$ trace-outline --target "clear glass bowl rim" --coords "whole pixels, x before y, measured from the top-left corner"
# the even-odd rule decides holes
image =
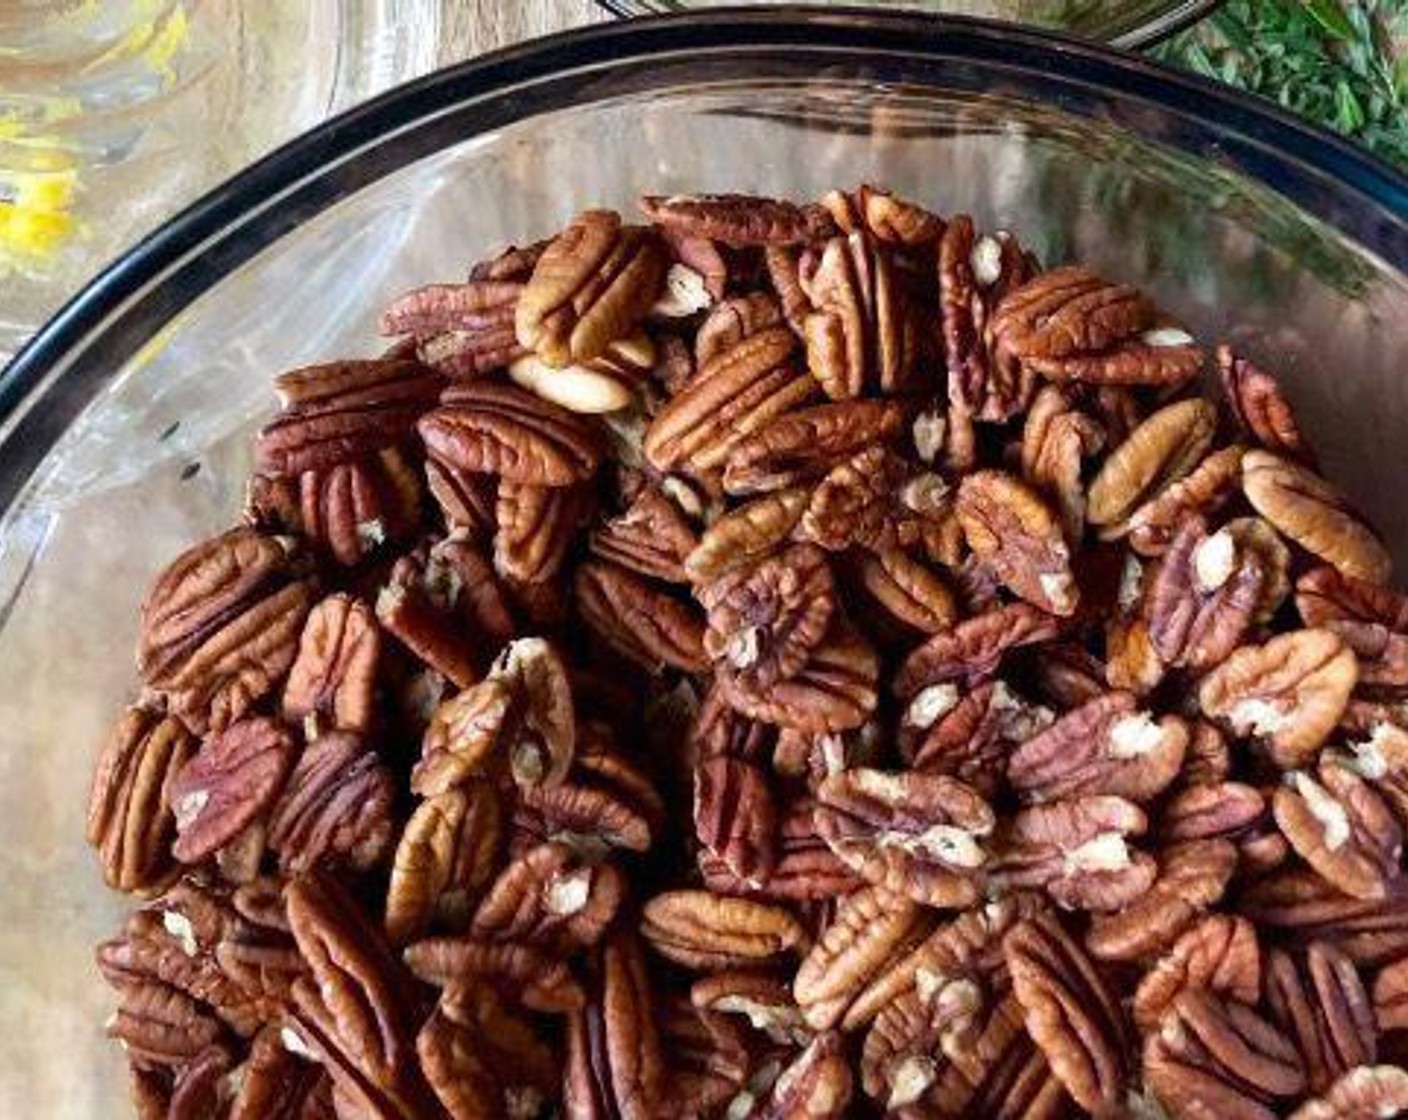
[[[1122,49],[1142,49],[1158,43],[1184,29],[1206,16],[1222,4],[1223,0],[1182,0],[1154,18],[1111,37],[1108,41],[1113,46]],[[691,10],[691,0],[597,0],[598,5],[620,18],[633,18],[650,15]],[[915,14],[937,14],[919,12]]]
[[[618,92],[630,78],[638,88],[669,90],[660,63],[712,57],[738,60],[784,50],[790,62],[863,64],[878,83],[890,73],[912,84],[917,69],[1002,75],[1006,87],[1092,115],[1137,109],[1141,136],[1159,122],[1158,142],[1209,156],[1276,191],[1393,268],[1408,275],[1408,178],[1367,152],[1260,99],[1150,61],[1068,36],[964,17],[861,10],[778,8],[687,13],[592,26],[493,52],[402,85],[301,135],[212,191],[123,254],[69,301],[19,352],[0,375],[0,517],[8,511],[55,441],[113,374],[183,307],[303,221],[356,190],[438,149],[531,116],[590,103],[607,77]]]

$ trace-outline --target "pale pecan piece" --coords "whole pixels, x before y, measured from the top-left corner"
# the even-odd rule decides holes
[[[629,335],[644,318],[661,290],[668,264],[667,249],[656,231],[634,226],[623,226],[618,215],[610,211],[585,211],[545,248],[515,306],[515,329],[519,344],[535,351],[549,364],[558,367],[598,358],[613,341]]]
[[[99,853],[104,880],[112,888],[126,892],[155,888],[169,877],[173,868],[169,847],[175,832],[175,819],[167,803],[166,786],[183,769],[196,744],[180,720],[135,707],[129,707],[113,728],[94,770],[86,824],[86,841]]]
[[[276,799],[293,762],[294,743],[284,728],[268,718],[259,717],[239,721],[206,741],[172,779],[166,795],[175,819],[177,835],[171,854],[184,863],[198,863],[234,839],[248,826],[259,821]]]
[[[844,620],[837,620],[797,674],[764,689],[755,689],[746,678],[740,679],[727,663],[718,667],[716,679],[724,699],[738,711],[751,718],[811,734],[824,734],[849,730],[862,726],[875,710],[880,661],[874,649]]]
[[[444,392],[438,407],[426,413],[416,425],[429,455],[457,471],[496,474],[515,483],[545,486],[565,486],[588,481],[594,475],[603,453],[600,437],[582,419],[513,385],[475,382],[453,386]]]
[[[883,189],[863,184],[857,190],[848,193],[837,190],[829,191],[821,201],[843,233],[851,233],[863,228],[885,243],[913,248],[937,240],[944,231],[945,224],[939,216],[912,202]]]
[[[1059,717],[1054,723],[1016,748],[1007,766],[1007,779],[1021,797],[1031,801],[1046,801],[1087,794],[1106,794],[1144,803],[1154,798],[1171,784],[1181,769],[1189,737],[1188,725],[1176,715],[1157,718],[1139,708],[1135,697],[1126,692],[1111,692]]]
[[[876,613],[902,635],[932,635],[950,629],[957,620],[957,606],[954,595],[947,584],[932,568],[899,549],[883,549],[877,552],[866,551],[848,558],[847,571],[853,590],[876,608]]]
[[[585,1005],[586,993],[568,963],[529,945],[506,942],[491,942],[466,938],[429,938],[409,945],[402,954],[410,970],[423,982],[442,988],[483,981],[499,989],[501,993],[530,1010],[551,1013],[580,1010]]]
[[[549,842],[529,850],[502,871],[475,912],[470,931],[477,937],[523,942],[560,952],[597,943],[618,912],[626,893],[625,875],[612,863],[588,864],[566,843]]]
[[[817,792],[816,825],[818,833],[846,864],[872,883],[935,907],[969,906],[978,896],[980,878],[989,855],[982,844],[994,828],[994,815],[987,803],[965,784],[952,778],[907,772],[891,773],[866,768],[837,773],[822,783]]]
[[[749,334],[708,361],[680,392],[674,395],[651,422],[644,436],[643,453],[650,464],[662,473],[684,468],[696,472],[723,466],[744,440],[815,395],[817,384],[809,375],[797,373],[791,363],[797,340],[788,328],[773,326]]]
[[[366,458],[301,473],[298,478],[299,511],[296,531],[320,545],[337,563],[352,567],[389,542],[412,536],[419,522],[421,495],[420,474],[397,447],[386,448]]]
[[[578,610],[589,628],[620,654],[655,674],[668,667],[696,673],[705,669],[704,623],[693,608],[630,570],[604,561],[587,561],[577,568],[574,581]]]
[[[735,445],[724,468],[723,483],[728,494],[746,495],[798,485],[827,473],[830,469],[867,447],[892,440],[903,427],[903,410],[896,401],[846,400],[794,410],[780,416]]]
[[[1389,894],[1399,880],[1402,834],[1391,809],[1365,780],[1333,758],[1322,758],[1315,778],[1302,770],[1287,774],[1287,784],[1277,789],[1271,805],[1278,826],[1297,853],[1329,882],[1345,894],[1360,899],[1380,899]]]
[[[488,562],[463,533],[456,533],[427,549],[422,548],[397,560],[377,598],[375,608],[378,621],[424,663],[463,689],[476,681],[485,664],[489,650],[512,637],[515,626],[509,603]]]
[[[296,941],[311,970],[311,976],[300,978],[294,986],[296,1032],[328,1067],[339,1089],[357,1099],[390,1105],[390,1115],[434,1115],[414,1051],[415,998],[412,977],[389,950],[366,915],[351,896],[328,877],[315,873],[293,881],[287,888],[288,919]]]
[[[999,607],[958,623],[953,629],[935,635],[910,654],[901,665],[894,679],[893,690],[899,697],[912,698],[922,688],[932,684],[958,680],[973,682],[993,675],[1008,652],[1021,647],[1049,641],[1060,632],[1061,619],[1026,603],[1016,603]]]
[[[798,205],[789,201],[739,194],[705,194],[701,195],[645,196],[640,200],[640,208],[649,220],[667,230],[708,238],[732,247],[764,245],[787,245],[820,241],[835,234],[835,225],[826,208],[818,204]]]
[[[1243,447],[1233,446],[1210,451],[1186,476],[1165,486],[1127,515],[1125,523],[1130,546],[1142,556],[1152,557],[1164,554],[1185,519],[1193,515],[1210,516],[1227,504],[1240,490]]]
[[[734,567],[752,562],[769,553],[789,536],[808,507],[809,491],[799,488],[771,493],[727,512],[705,530],[698,545],[685,560],[686,573],[696,582],[707,581]]]
[[[808,369],[832,400],[853,400],[864,392],[895,393],[911,390],[922,355],[925,322],[894,261],[891,250],[863,232],[830,238],[819,251],[804,255],[798,279],[813,308],[802,321]]]
[[[299,874],[322,862],[341,863],[363,872],[382,864],[391,850],[394,836],[392,815],[396,789],[394,777],[374,750],[367,749],[359,736],[348,732],[332,732],[308,744],[289,774],[286,786],[269,814],[269,846],[280,855],[280,867],[286,874]]]
[[[386,935],[397,946],[421,935],[436,922],[454,928],[463,928],[476,901],[488,886],[498,868],[504,837],[503,810],[495,790],[485,782],[468,782],[457,788],[437,793],[418,805],[403,829],[393,858],[385,910]]]
[[[1260,553],[1239,547],[1236,538],[1226,527],[1210,535],[1201,517],[1195,514],[1185,520],[1147,582],[1141,608],[1152,646],[1163,664],[1205,671],[1220,664],[1241,642],[1255,620],[1267,578]]]
[[[678,505],[658,489],[646,488],[641,491],[623,513],[602,523],[591,535],[591,551],[600,558],[648,577],[671,583],[689,582],[684,563],[699,545],[699,536]]]
[[[1022,1008],[1025,1024],[1055,1073],[1077,1104],[1096,1114],[1122,1104],[1129,1076],[1126,1055],[1129,1039],[1123,1010],[1092,962],[1053,916],[1045,915],[1023,921],[1005,935],[1003,945],[1014,994]]]
[[[1110,453],[1089,488],[1087,518],[1107,536],[1120,535],[1126,530],[1129,517],[1168,486],[1183,478],[1199,464],[1211,445],[1217,422],[1216,408],[1198,397],[1170,404],[1149,417]]]
[[[1353,1068],[1374,1063],[1377,1052],[1377,1031],[1373,1007],[1353,962],[1343,952],[1324,942],[1312,943],[1302,958],[1298,958],[1278,949],[1268,955],[1266,974],[1266,1002],[1273,1021],[1294,1040],[1305,1063],[1309,1088],[1314,1093],[1325,1092],[1336,1079]]]
[[[931,924],[923,909],[908,898],[870,885],[841,899],[836,913],[797,970],[793,986],[796,1000],[808,1025],[821,1031],[836,1026],[871,985],[892,969],[928,934]]]
[[[1360,519],[1337,489],[1314,472],[1267,451],[1252,450],[1242,460],[1242,487],[1249,502],[1272,526],[1312,554],[1329,563],[1343,575],[1378,585],[1388,582],[1392,560],[1382,540]]]
[[[1226,840],[1212,839],[1176,845],[1159,854],[1159,876],[1148,890],[1119,913],[1096,915],[1085,940],[1092,953],[1103,960],[1141,960],[1163,952],[1207,909],[1222,897],[1237,865],[1237,849]]]
[[[766,558],[750,568],[735,570],[696,590],[697,597],[708,612],[708,627],[703,636],[704,648],[711,658],[726,661],[738,679],[759,692],[780,680],[796,676],[825,635],[832,618],[837,594],[827,556],[815,545],[799,544]]]
[[[1013,593],[1043,610],[1058,615],[1070,615],[1076,609],[1078,594],[1070,564],[1070,555],[1061,524],[1040,496],[1019,480],[1001,471],[985,470],[965,476],[958,490],[955,510],[970,548]]]
[[[1277,765],[1289,769],[1310,761],[1338,722],[1358,677],[1355,655],[1338,636],[1325,629],[1303,629],[1275,636],[1263,645],[1242,646],[1203,679],[1198,691],[1198,703],[1205,715],[1226,725],[1236,736],[1253,737],[1262,742]]]
[[[619,412],[632,406],[655,365],[656,351],[653,341],[643,331],[637,330],[629,335],[609,342],[604,353],[590,360],[557,367],[536,354],[523,354],[508,365],[508,374],[511,380],[544,400],[577,414],[599,415]]]
[[[295,659],[284,687],[281,712],[288,722],[362,734],[370,730],[374,718],[377,680],[381,659],[381,636],[373,612],[363,602],[341,592],[321,600],[307,615]]]
[[[590,492],[582,487],[552,487],[518,484],[505,479],[499,483],[496,505],[494,544],[494,568],[502,577],[517,583],[538,583],[553,579],[561,569],[578,533],[588,521],[592,503]]]
[[[1377,1120],[1381,1118],[1401,1116],[1408,1108],[1408,1071],[1394,1065],[1361,1066],[1346,1073],[1321,1096],[1302,1105],[1290,1115],[1289,1120]]]
[[[1046,385],[1037,395],[1027,413],[1022,433],[1021,452],[1022,473],[1027,482],[1057,505],[1066,539],[1076,543],[1082,538],[1085,520],[1086,498],[1082,475],[1084,462],[1099,452],[1105,443],[1105,431],[1098,422],[1073,406],[1069,394],[1057,385]]]
[[[948,399],[955,416],[990,422],[1006,421],[1027,406],[1036,387],[1036,377],[1017,362],[993,351],[989,336],[990,318],[1005,293],[1025,283],[1035,270],[1015,239],[1005,232],[976,238],[972,218],[958,214],[947,224],[938,247],[939,300],[948,382]]]
[[[1390,589],[1342,574],[1334,568],[1325,566],[1307,572],[1297,580],[1295,599],[1298,612],[1307,626],[1320,627],[1335,632],[1351,647],[1358,659],[1360,684],[1397,687],[1408,684],[1408,598]]]
[[[1312,470],[1318,469],[1315,452],[1302,433],[1292,408],[1275,377],[1244,357],[1238,356],[1226,345],[1217,347],[1216,358],[1223,392],[1238,426],[1246,437],[1264,449],[1298,462]]]
[[[842,1036],[835,1032],[826,1032],[816,1036],[778,1077],[767,1100],[749,1114],[757,1120],[839,1120],[848,1115],[853,1087],[853,1073],[844,1051]]]
[[[688,968],[703,970],[744,967],[764,963],[804,947],[806,932],[790,911],[777,905],[741,898],[723,897],[704,890],[676,890],[655,895],[642,909],[641,934],[656,952]]]
[[[1146,1083],[1179,1116],[1224,1116],[1247,1120],[1276,1120],[1282,1103],[1303,1093],[1305,1081],[1294,1045],[1247,1005],[1199,990],[1185,990],[1177,996],[1157,1032],[1145,1037],[1142,1066]]]
[[[584,1009],[568,1019],[567,1052],[564,1074],[564,1103],[567,1116],[593,1120],[618,1117],[622,1120],[651,1120],[666,1113],[661,1111],[666,1092],[665,1067],[648,973],[638,939],[627,932],[616,932],[606,941],[601,954],[598,985]]]
[[[314,595],[311,580],[288,581],[297,574],[298,557],[292,542],[240,527],[190,548],[160,574],[143,605],[137,664],[147,684],[169,698],[174,712],[197,732],[219,729],[238,717],[279,684],[294,659],[299,632]]]
[[[1203,354],[1182,331],[1157,331],[1155,309],[1148,299],[1130,286],[1107,282],[1083,267],[1069,266],[1038,275],[1004,296],[990,320],[989,334],[996,359],[1013,358],[1048,377],[1106,384],[1165,384],[1186,382],[1200,367]]]
[[[748,762],[722,754],[701,762],[695,771],[694,812],[695,833],[701,845],[741,879],[758,883],[766,882],[776,864],[778,815],[775,798],[762,770]]]
[[[1181,935],[1144,975],[1134,996],[1133,1011],[1136,1024],[1145,1034],[1155,1032],[1180,992],[1192,989],[1205,990],[1251,1006],[1259,1002],[1262,988],[1262,955],[1255,927],[1242,916],[1212,914],[1203,918]]]
[[[729,264],[713,241],[708,238],[666,229],[661,231],[674,259],[666,277],[666,289],[652,308],[651,315],[670,319],[685,318],[709,307],[723,298],[729,279]]]
[[[293,370],[275,377],[274,385],[284,411],[260,432],[255,454],[260,471],[276,475],[291,476],[357,459],[406,441],[412,435],[417,418],[434,405],[444,383],[442,376],[415,360],[376,359],[360,361],[343,361]]]
[[[1100,912],[1118,911],[1145,893],[1157,877],[1158,867],[1153,858],[1128,843],[1129,838],[1141,835],[1147,830],[1147,816],[1134,804],[1113,796],[1090,796],[1023,809],[997,834],[992,870],[993,882],[1001,887],[1042,889],[1063,908]]]

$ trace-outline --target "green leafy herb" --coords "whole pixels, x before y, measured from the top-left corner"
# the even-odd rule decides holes
[[[1269,98],[1287,109],[1363,143],[1387,159],[1408,165],[1408,0],[1229,0],[1205,21],[1155,50],[1156,56],[1198,73]]]

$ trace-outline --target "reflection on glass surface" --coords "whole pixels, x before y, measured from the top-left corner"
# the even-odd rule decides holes
[[[82,840],[86,771],[109,721],[131,689],[136,609],[151,576],[186,543],[236,518],[255,428],[272,410],[269,375],[321,357],[375,353],[376,311],[393,292],[456,274],[503,243],[537,238],[589,203],[629,208],[639,192],[746,190],[807,198],[834,186],[880,182],[946,213],[969,210],[983,226],[1014,229],[1052,265],[1072,256],[1148,289],[1205,340],[1230,339],[1283,376],[1327,465],[1408,557],[1408,511],[1396,483],[1408,430],[1408,282],[1333,228],[1354,223],[1401,239],[1404,216],[1375,210],[1327,172],[1299,165],[1277,193],[1239,169],[1224,138],[1180,113],[1167,87],[1144,85],[1140,97],[1061,82],[1062,55],[1050,52],[1033,68],[829,48],[682,50],[604,66],[582,58],[571,75],[519,83],[513,94],[466,84],[462,101],[405,103],[394,139],[374,140],[327,175],[324,192],[277,200],[269,218],[252,198],[247,218],[213,235],[196,268],[162,274],[135,324],[94,332],[32,396],[36,413],[78,416],[53,446],[19,446],[21,423],[0,431],[0,459],[46,453],[0,523],[0,883],[11,908],[0,928],[0,1021],[25,1024],[0,1050],[0,1114],[72,1120],[116,1116],[125,1090],[119,1054],[100,1037],[111,998],[91,970],[91,944],[112,932],[126,906],[105,892]],[[1326,208],[1318,218],[1296,207],[1287,194],[1316,189]]]

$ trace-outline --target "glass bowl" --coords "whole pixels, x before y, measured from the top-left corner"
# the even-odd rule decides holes
[[[1128,49],[1146,47],[1197,21],[1217,7],[1221,0],[841,0],[847,6],[892,9],[1003,20],[1080,35]],[[602,6],[620,16],[634,16],[733,6],[743,3],[763,4],[768,0],[597,0]],[[826,6],[825,0],[819,0],[816,6]]]
[[[1147,289],[1207,340],[1227,339],[1283,375],[1328,468],[1408,556],[1408,502],[1402,501],[1408,404],[1408,183],[1369,156],[1261,103],[1141,60],[1051,35],[961,19],[783,10],[684,17],[608,25],[511,49],[416,81],[326,124],[238,176],[125,255],[42,330],[0,378],[0,900],[0,1018],[10,1030],[0,1053],[0,1115],[64,1120],[125,1114],[121,1053],[100,1036],[112,1000],[92,968],[92,944],[117,929],[128,902],[105,891],[82,837],[89,768],[110,721],[132,691],[136,609],[152,576],[185,545],[237,518],[255,427],[272,412],[271,374],[321,358],[377,353],[376,312],[393,292],[457,275],[502,243],[536,239],[591,203],[629,208],[640,192],[739,190],[812,198],[834,185],[880,182],[947,213],[968,210],[986,227],[1011,227],[1050,264],[1075,257]]]

